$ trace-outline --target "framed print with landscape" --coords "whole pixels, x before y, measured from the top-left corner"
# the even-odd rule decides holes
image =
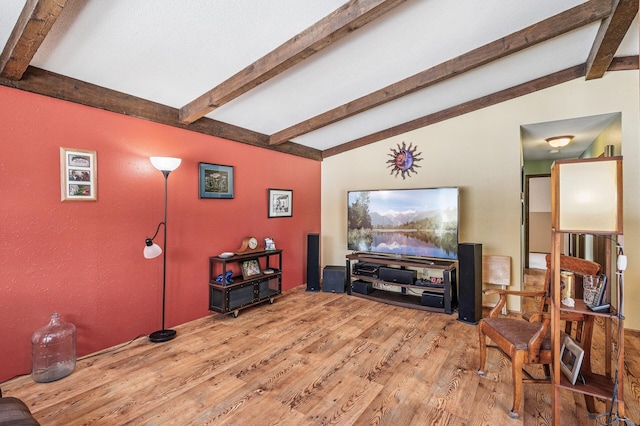
[[[211,164],[199,162],[199,198],[226,199],[234,199],[234,170],[233,166],[227,166],[223,165]]]
[[[60,147],[61,201],[97,201],[97,155],[95,151],[68,148]]]
[[[292,217],[292,190],[269,189],[268,202],[268,218],[281,217]]]

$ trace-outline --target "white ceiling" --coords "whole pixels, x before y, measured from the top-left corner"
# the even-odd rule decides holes
[[[70,0],[31,62],[33,66],[179,109],[342,6],[346,0],[107,0]],[[410,0],[259,86],[209,113],[206,117],[269,135],[401,80],[582,3],[577,0]],[[586,62],[600,23],[594,23],[399,99],[295,138],[293,142],[320,150],[324,150],[388,128]],[[0,6],[0,45],[4,46],[26,0],[3,0]],[[615,56],[633,56],[639,53],[637,16]]]

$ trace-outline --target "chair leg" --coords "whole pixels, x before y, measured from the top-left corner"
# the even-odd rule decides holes
[[[482,323],[478,325],[479,340],[480,358],[480,365],[477,371],[477,375],[484,376],[484,371],[486,360],[486,337],[482,329]]]
[[[512,363],[513,396],[513,407],[509,414],[510,418],[518,418],[519,416],[518,411],[520,403],[522,399],[522,391],[523,367],[526,351],[516,351],[514,356],[511,361]]]

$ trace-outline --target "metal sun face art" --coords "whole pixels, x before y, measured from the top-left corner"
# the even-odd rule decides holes
[[[390,175],[395,175],[396,178],[401,173],[402,178],[411,177],[411,173],[417,174],[416,168],[422,167],[416,164],[423,159],[418,157],[423,153],[416,153],[418,146],[413,147],[411,142],[407,148],[405,142],[402,142],[402,147],[398,144],[398,149],[391,148],[391,154],[387,154],[392,158],[385,162],[390,164],[386,167],[391,169]]]

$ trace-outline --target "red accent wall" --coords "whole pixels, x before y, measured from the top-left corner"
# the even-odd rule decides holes
[[[166,321],[167,328],[211,314],[208,310],[208,258],[224,251],[235,251],[245,236],[272,237],[283,252],[283,289],[305,284],[306,234],[320,232],[320,162],[314,161],[74,104],[0,86],[0,357],[0,381],[31,371],[30,338],[34,331],[47,323],[51,312],[59,312],[63,320],[76,324],[78,331],[78,357],[161,329],[162,279],[162,257],[146,261],[142,255],[145,237],[152,236],[163,217],[164,177],[149,162],[150,155],[182,157],[182,164],[168,179],[167,294]],[[98,202],[61,202],[59,147],[97,150]],[[235,199],[198,199],[198,166],[201,162],[234,166]],[[267,188],[293,189],[293,218],[267,218]]]

